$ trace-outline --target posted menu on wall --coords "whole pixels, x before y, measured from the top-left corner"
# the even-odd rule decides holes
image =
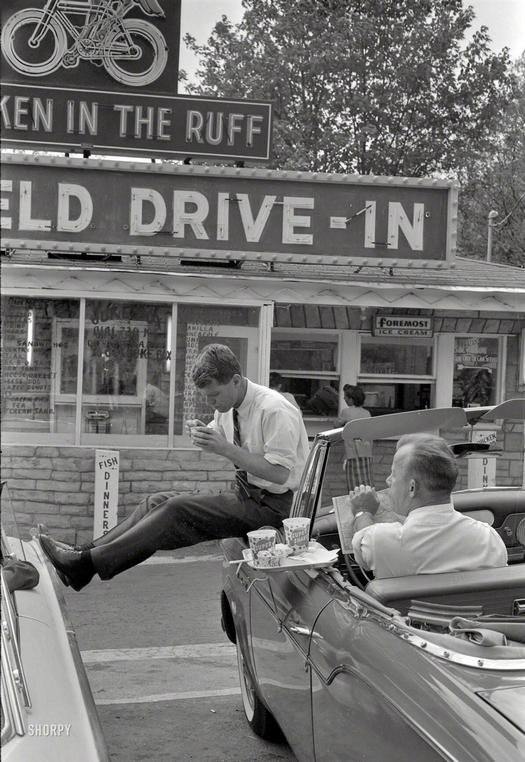
[[[52,415],[51,392],[53,381],[53,373],[51,363],[52,340],[51,335],[51,320],[47,321],[40,319],[38,323],[39,329],[36,335],[34,330],[39,310],[39,300],[28,300],[17,297],[10,297],[2,311],[2,416],[4,425],[12,421],[23,427],[24,423],[34,428],[35,424],[47,428]]]

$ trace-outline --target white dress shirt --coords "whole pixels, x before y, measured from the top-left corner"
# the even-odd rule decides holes
[[[241,446],[251,453],[262,455],[270,463],[283,466],[291,471],[287,480],[283,485],[268,481],[248,472],[248,483],[274,493],[283,493],[289,490],[296,491],[309,453],[308,439],[301,413],[281,393],[247,380],[247,387],[245,397],[237,409],[241,442]],[[228,441],[233,442],[233,409],[225,413],[215,412],[213,425],[225,436]]]
[[[364,568],[373,570],[376,578],[398,577],[408,575],[450,572],[507,566],[507,553],[505,545],[495,529],[486,524],[455,511],[451,503],[421,507],[411,511],[403,523],[379,523],[366,527],[355,534],[352,541],[353,552],[358,563]]]

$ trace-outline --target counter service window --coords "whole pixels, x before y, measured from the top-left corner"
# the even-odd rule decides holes
[[[429,408],[433,403],[435,379],[434,360],[434,339],[413,337],[408,338],[361,336],[361,353],[359,383],[366,395],[364,405],[374,415]]]
[[[272,334],[270,362],[271,371],[276,371],[283,377],[284,385],[281,391],[291,393],[294,397],[305,417],[334,417],[338,415],[340,375],[339,368],[339,343],[338,336],[312,333],[302,335],[283,333],[279,331]]]

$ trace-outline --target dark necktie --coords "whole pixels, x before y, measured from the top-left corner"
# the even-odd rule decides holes
[[[235,476],[236,488],[239,494],[249,497],[250,493],[248,487],[247,471],[240,469],[235,463]],[[233,408],[233,442],[236,446],[241,447],[241,443],[238,413],[237,409]]]

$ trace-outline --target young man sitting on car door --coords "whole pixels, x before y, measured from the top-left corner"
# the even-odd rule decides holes
[[[208,426],[196,419],[185,421],[193,444],[205,452],[223,456],[235,466],[235,478],[232,489],[214,495],[167,492],[156,493],[143,500],[131,514],[104,535],[79,548],[67,546],[46,535],[40,535],[41,546],[64,584],[80,591],[96,574],[105,581],[137,565],[158,551],[187,547],[208,540],[239,536],[262,526],[280,527],[283,519],[289,516],[293,494],[297,488],[308,454],[308,439],[301,412],[278,392],[255,383],[244,377],[238,359],[226,345],[212,344],[205,347],[196,359],[192,372],[193,383],[204,395],[208,404],[215,410],[214,419]]]
[[[451,494],[457,481],[458,470],[455,458],[445,440],[435,436],[421,434],[403,436],[399,440],[392,464],[391,475],[387,480],[392,508],[398,520],[388,523],[378,523],[375,519],[380,503],[375,490],[361,486],[350,493],[354,522],[353,551],[356,561],[365,569],[373,571],[376,578],[460,571],[507,566],[507,551],[502,539],[492,527],[455,511]]]

